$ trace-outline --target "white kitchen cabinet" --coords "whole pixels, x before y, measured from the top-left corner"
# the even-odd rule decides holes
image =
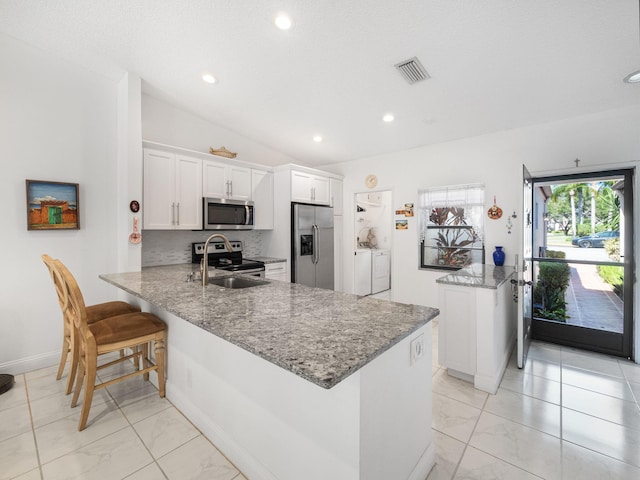
[[[335,178],[331,178],[330,181],[331,203],[330,204],[333,208],[333,214],[337,216],[338,215],[343,215],[343,181]]]
[[[331,201],[330,182],[329,178],[295,170],[291,172],[291,201],[323,205],[330,205]]]
[[[251,200],[251,169],[247,167],[226,164],[210,160],[203,161],[202,186],[203,196],[213,198],[224,198],[240,200]]]
[[[503,282],[495,288],[490,288],[444,283],[440,283],[443,279],[438,280],[440,314],[439,327],[438,362],[447,369],[449,375],[471,382],[478,389],[495,395],[507,365],[515,342],[516,326],[516,305],[513,301],[509,274]],[[460,281],[453,274],[454,281]],[[473,279],[479,281],[480,276]]]
[[[143,229],[168,230],[180,229],[189,230],[195,230],[202,229],[202,161],[196,158],[150,149],[145,149],[143,163]]]
[[[273,230],[274,224],[274,202],[273,175],[272,173],[260,170],[252,169],[251,172],[252,197],[254,204],[254,228],[257,230]]]
[[[265,265],[265,278],[284,281],[289,281],[287,273],[287,264],[286,260],[281,262],[267,263]]]

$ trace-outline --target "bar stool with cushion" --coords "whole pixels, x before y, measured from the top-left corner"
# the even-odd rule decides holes
[[[71,353],[70,360],[69,375],[67,380],[66,395],[71,392],[75,378],[78,360],[77,359],[77,351],[71,341],[72,337],[73,320],[66,317],[63,311],[63,342],[61,356],[59,366],[56,377],[57,381],[61,379],[69,353]],[[88,323],[92,323],[107,318],[128,313],[141,312],[140,307],[121,301],[111,301],[86,307],[87,319]],[[61,291],[62,285],[56,284],[56,278],[52,270],[54,267],[54,259],[47,254],[43,254],[41,257],[48,269],[53,281],[61,308],[63,310],[63,302],[61,295]]]
[[[78,372],[71,406],[76,407],[81,389],[84,388],[83,404],[78,428],[79,432],[86,427],[94,391],[142,374],[148,380],[149,371],[156,371],[160,397],[165,397],[165,346],[167,325],[153,314],[142,312],[125,314],[107,318],[92,324],[87,323],[87,313],[82,294],[73,276],[61,262],[55,261],[54,275],[59,275],[63,290],[64,307],[68,317],[73,319],[75,328],[72,335],[77,335],[77,342],[79,353]],[[96,385],[96,372],[100,368],[97,364],[98,355],[117,351],[124,348],[143,352],[143,369],[100,383]],[[148,356],[150,342],[155,342],[155,363]]]

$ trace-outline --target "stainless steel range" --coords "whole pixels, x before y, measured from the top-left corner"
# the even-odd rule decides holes
[[[265,267],[263,262],[244,259],[242,255],[243,246],[241,241],[230,241],[233,251],[229,253],[226,249],[223,241],[214,240],[209,243],[208,254],[208,265],[217,269],[222,270],[247,274],[258,277],[264,277]],[[192,243],[192,263],[199,265],[204,254],[205,242]]]

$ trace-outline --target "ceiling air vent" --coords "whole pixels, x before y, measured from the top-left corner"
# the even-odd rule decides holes
[[[429,79],[430,77],[426,70],[417,58],[418,57],[414,57],[399,63],[394,66],[402,75],[409,84],[412,84],[424,80]]]

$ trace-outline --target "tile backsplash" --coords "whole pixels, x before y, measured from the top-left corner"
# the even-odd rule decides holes
[[[142,235],[142,267],[191,263],[191,243],[196,242],[204,242],[211,234],[217,232],[209,231],[185,231],[143,230]],[[248,257],[262,255],[262,231],[250,231],[226,231],[222,232],[230,241],[243,241],[243,256]]]

